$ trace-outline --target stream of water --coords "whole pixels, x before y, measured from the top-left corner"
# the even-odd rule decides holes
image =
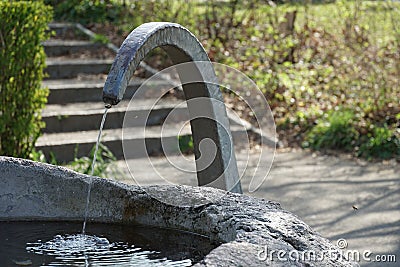
[[[102,238],[85,234],[91,193],[91,189],[93,180],[92,176],[93,176],[95,169],[97,155],[101,138],[102,132],[107,114],[108,110],[111,106],[106,106],[103,115],[100,125],[95,148],[91,165],[89,182],[88,187],[85,208],[84,219],[81,234],[67,235],[66,236],[56,235],[52,240],[42,243],[41,241],[36,243],[32,250],[28,245],[27,250],[37,254],[45,254],[52,255],[52,254],[60,256],[71,253],[83,253],[85,261],[85,266],[89,266],[88,261],[88,252],[93,251],[99,252],[105,249],[109,250],[109,242],[106,238]]]
[[[104,124],[107,114],[108,110],[112,107],[110,106],[106,106],[104,112],[100,126],[100,127],[95,148],[91,167],[89,184],[88,187],[87,197],[86,201],[85,210],[84,220],[82,228],[82,235],[85,235],[86,223],[87,223],[88,211],[90,199],[92,183],[92,176],[94,172],[96,162],[97,152],[98,150]]]

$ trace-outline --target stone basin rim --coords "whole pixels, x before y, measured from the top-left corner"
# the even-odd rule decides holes
[[[176,185],[165,185],[140,187],[93,176],[92,192],[89,216],[91,222],[109,223],[138,224],[180,230],[209,237],[210,241],[223,243],[207,255],[197,266],[231,266],[233,261],[235,265],[252,266],[265,266],[265,262],[259,260],[256,255],[265,246],[272,250],[297,251],[339,251],[336,247],[293,214],[282,209],[279,203],[272,201],[224,191],[213,188]],[[91,177],[62,167],[15,158],[0,156],[0,221],[31,220],[78,220],[82,221],[88,184]],[[312,266],[357,266],[344,259],[336,260],[328,256],[321,262],[306,262]],[[159,198],[175,198],[177,206],[166,204],[151,196],[148,191],[159,194]],[[194,206],[186,205],[190,199],[198,201],[207,200],[206,204]],[[271,266],[288,266],[283,262],[277,262]],[[305,266],[300,262],[293,262],[294,266]]]

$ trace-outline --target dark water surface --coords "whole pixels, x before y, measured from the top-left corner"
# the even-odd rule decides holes
[[[81,234],[82,223],[78,222],[0,222],[0,266],[189,266],[199,261],[213,249],[217,246],[206,237],[182,231],[137,225],[88,224],[86,230],[86,235]]]

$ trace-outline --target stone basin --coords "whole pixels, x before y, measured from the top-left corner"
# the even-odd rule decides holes
[[[222,244],[214,249],[200,262],[194,266],[357,266],[344,258],[340,250],[291,213],[282,209],[279,203],[206,187],[195,187],[175,185],[150,186],[144,187],[129,185],[102,178],[92,177],[92,186],[88,218],[90,222],[96,222],[122,224],[138,224],[183,230],[207,236],[212,242],[218,242]],[[87,191],[90,176],[81,174],[62,167],[9,157],[0,157],[0,221],[83,221]],[[312,252],[319,256],[316,260],[295,256]]]

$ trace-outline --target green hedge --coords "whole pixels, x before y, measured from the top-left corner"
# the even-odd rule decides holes
[[[52,18],[52,8],[45,5],[41,1],[33,2],[24,1],[16,2],[0,1],[0,116],[0,154],[3,155],[27,158],[33,152],[35,143],[44,124],[41,120],[41,112],[47,100],[48,90],[41,87],[45,62],[45,54],[41,42],[48,38],[49,34],[46,30]]]

